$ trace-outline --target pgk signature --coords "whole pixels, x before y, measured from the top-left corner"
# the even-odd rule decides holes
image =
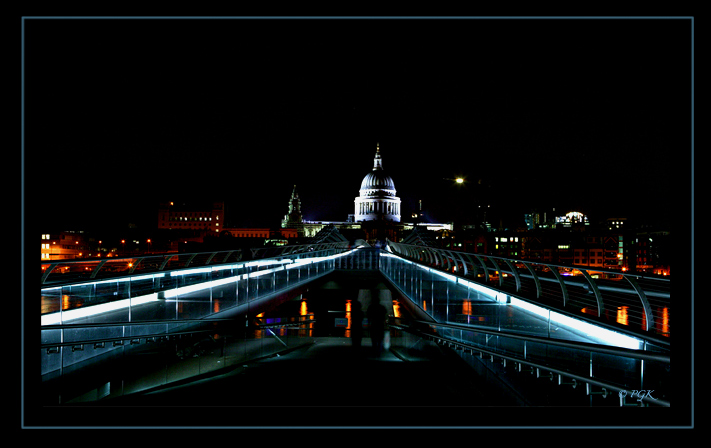
[[[625,390],[620,390],[619,393],[620,398],[624,398],[629,394],[630,398],[637,397],[637,401],[640,402],[647,397],[657,400],[651,395],[654,390],[633,390],[629,391]]]

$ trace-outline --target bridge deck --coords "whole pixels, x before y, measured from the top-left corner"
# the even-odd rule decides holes
[[[359,351],[352,346],[350,338],[320,337],[313,343],[282,355],[244,364],[223,374],[139,394],[123,396],[104,403],[121,406],[160,406],[165,420],[170,421],[168,415],[206,406],[224,411],[224,416],[205,417],[199,424],[219,424],[246,426],[266,424],[265,415],[278,412],[270,424],[287,422],[296,426],[406,425],[413,414],[451,407],[457,407],[460,425],[472,425],[466,408],[519,405],[518,398],[507,389],[494,387],[453,354],[434,345],[429,345],[415,355],[403,353],[402,349],[387,350],[378,356],[373,353],[370,341],[365,338]],[[196,415],[196,423],[204,417]]]

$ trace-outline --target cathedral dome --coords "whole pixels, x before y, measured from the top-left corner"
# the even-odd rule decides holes
[[[355,209],[354,218],[355,222],[370,221],[383,221],[400,222],[400,207],[401,203],[400,198],[395,196],[396,192],[392,178],[383,171],[382,162],[378,143],[374,160],[373,170],[364,177],[360,187],[360,195],[355,198]]]
[[[395,195],[395,187],[392,178],[383,171],[382,164],[382,159],[380,154],[379,145],[377,146],[374,162],[374,166],[371,172],[366,175],[363,180],[360,187],[360,191],[369,190],[392,190],[388,194]]]
[[[363,190],[372,189],[391,190],[395,190],[394,182],[390,176],[385,173],[382,169],[378,170],[375,170],[367,174],[362,181],[360,189]]]

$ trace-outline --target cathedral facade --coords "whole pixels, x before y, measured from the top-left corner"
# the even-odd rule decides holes
[[[347,221],[340,222],[326,221],[304,221],[301,209],[301,202],[295,186],[292,192],[287,213],[282,220],[281,227],[288,229],[297,229],[299,237],[313,237],[320,231],[328,226],[332,226],[342,231],[362,231],[366,240],[370,243],[387,239],[398,242],[400,233],[420,227],[432,230],[451,229],[451,224],[401,223],[401,199],[396,196],[396,191],[393,180],[384,170],[379,145],[377,144],[372,170],[364,176],[360,186],[359,195],[354,199],[355,207],[354,214],[349,216]]]
[[[355,199],[355,207],[354,222],[375,221],[400,222],[401,218],[401,202],[400,198],[396,196],[396,192],[393,180],[384,170],[382,164],[382,157],[380,153],[379,144],[377,144],[372,171],[365,176],[361,184],[359,194]]]

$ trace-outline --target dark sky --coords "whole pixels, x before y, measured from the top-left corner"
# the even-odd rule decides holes
[[[394,180],[407,217],[420,198],[432,219],[444,222],[481,199],[508,219],[520,220],[531,209],[581,210],[595,219],[626,215],[653,219],[686,212],[690,191],[691,31],[690,20],[580,19],[320,20],[152,19],[25,20],[25,155],[27,166],[27,201],[48,227],[89,228],[101,222],[155,224],[157,202],[195,198],[227,201],[229,208],[228,223],[235,226],[277,226],[286,209],[293,184],[297,185],[306,217],[315,220],[346,220],[363,177],[371,170],[376,141],[380,143],[384,167]],[[468,181],[461,189],[442,179],[464,176]]]

